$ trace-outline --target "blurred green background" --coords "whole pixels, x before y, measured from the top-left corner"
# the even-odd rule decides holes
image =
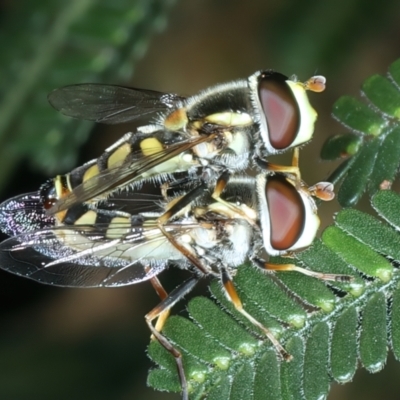
[[[85,81],[129,84],[133,86],[188,95],[213,84],[247,76],[261,68],[273,68],[289,75],[296,74],[302,81],[317,73],[327,76],[327,91],[321,94],[310,94],[311,100],[319,115],[314,140],[302,150],[300,160],[304,179],[310,183],[322,180],[335,168],[335,164],[317,161],[321,146],[328,136],[345,130],[329,116],[334,100],[343,94],[358,95],[362,80],[375,73],[385,73],[389,64],[400,57],[400,2],[393,0],[370,2],[359,0],[260,1],[218,0],[164,1],[160,0],[73,0],[66,2],[59,0],[16,0],[0,2],[0,180],[1,200],[25,192],[34,191],[48,178],[97,156],[133,126],[97,127],[62,117],[47,104],[46,94],[56,87]],[[146,387],[146,375],[151,363],[144,354],[150,336],[142,316],[158,303],[149,283],[118,289],[78,290],[47,287],[0,271],[0,399],[12,400],[83,399],[178,399],[178,395],[157,393]],[[360,369],[353,384],[333,387],[329,399],[398,399],[400,366],[390,358],[388,367],[379,374],[371,375]],[[182,278],[182,272],[161,275],[169,289]],[[329,223],[338,205],[331,203],[323,206],[325,224]],[[182,312],[184,305],[178,305],[175,312]]]

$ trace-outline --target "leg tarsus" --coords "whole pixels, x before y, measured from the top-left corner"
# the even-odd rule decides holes
[[[238,312],[239,312],[244,316],[255,326],[261,329],[274,346],[280,357],[286,361],[290,361],[292,357],[284,348],[275,337],[270,330],[263,325],[252,316],[244,309],[241,301],[237,292],[235,288],[232,280],[228,272],[225,268],[221,268],[221,280],[227,297],[232,303]]]
[[[184,373],[184,368],[182,360],[182,355],[162,333],[156,329],[152,322],[171,309],[176,303],[192,290],[199,280],[199,277],[191,277],[176,288],[145,316],[145,320],[152,334],[166,350],[172,354],[175,359],[182,389],[182,400],[188,400],[188,386],[185,374]]]
[[[338,274],[323,273],[310,270],[306,269],[307,268],[300,267],[294,264],[276,264],[254,259],[254,264],[258,267],[264,270],[277,271],[296,271],[305,275],[313,277],[322,280],[329,281],[346,282],[350,282],[355,278],[350,275]]]

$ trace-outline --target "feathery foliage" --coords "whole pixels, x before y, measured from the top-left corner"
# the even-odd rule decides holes
[[[399,168],[400,158],[400,59],[390,66],[387,78],[380,75],[373,75],[362,84],[362,94],[368,100],[369,104],[348,96],[341,97],[335,104],[333,110],[333,115],[337,120],[351,131],[333,136],[327,140],[321,152],[322,159],[331,160],[350,156],[333,174],[331,178],[334,183],[342,180],[338,195],[338,201],[344,207],[354,206],[367,188],[371,196],[380,189],[391,185]]]

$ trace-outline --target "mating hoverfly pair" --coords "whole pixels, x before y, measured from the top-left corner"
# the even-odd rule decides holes
[[[256,72],[247,79],[215,86],[189,98],[183,98],[175,95],[109,85],[86,84],[69,86],[56,90],[49,95],[49,101],[57,109],[69,116],[113,124],[127,122],[148,114],[158,114],[153,124],[140,127],[133,133],[128,133],[96,159],[43,185],[39,192],[21,195],[0,204],[0,230],[12,237],[0,244],[0,267],[11,272],[46,284],[74,287],[115,287],[150,280],[163,301],[144,317],[153,335],[176,358],[184,399],[188,399],[188,387],[180,354],[160,331],[172,306],[191,290],[202,277],[213,276],[220,280],[228,298],[241,313],[264,332],[283,359],[289,360],[290,356],[268,329],[246,312],[232,282],[236,268],[247,260],[263,270],[294,270],[326,280],[348,280],[349,276],[322,274],[304,269],[291,264],[277,265],[266,262],[258,256],[263,249],[268,255],[285,255],[310,245],[316,234],[319,224],[314,197],[329,201],[333,196],[333,185],[323,182],[309,187],[301,180],[298,164],[298,147],[312,138],[316,115],[307,98],[306,91],[323,91],[325,81],[323,77],[314,77],[303,84],[274,71]],[[163,289],[156,276],[171,264],[192,271],[194,275],[168,295]],[[294,148],[292,166],[277,166],[264,160],[270,155],[279,153]],[[245,176],[241,172],[254,165],[259,165],[256,177]]]

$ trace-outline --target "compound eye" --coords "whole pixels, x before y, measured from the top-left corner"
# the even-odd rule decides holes
[[[296,244],[304,231],[306,215],[305,207],[302,199],[299,193],[292,184],[290,184],[282,175],[275,175],[268,178],[265,190],[270,218],[271,242],[272,247],[277,250],[284,251],[289,249]]]
[[[266,125],[268,129],[268,135],[271,146],[277,150],[284,150],[291,146],[296,138],[300,125],[300,111],[295,97],[290,87],[287,83],[288,78],[280,73],[274,72],[263,72],[258,79],[258,92],[259,100],[261,104],[265,120]]]

